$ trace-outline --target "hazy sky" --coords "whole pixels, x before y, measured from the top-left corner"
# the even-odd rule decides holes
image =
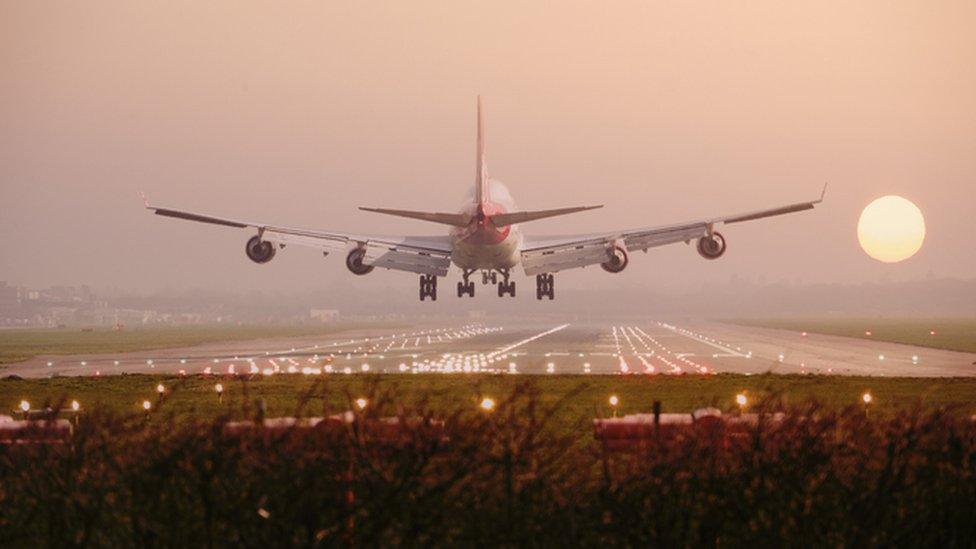
[[[441,234],[444,227],[356,211],[359,205],[454,211],[474,178],[475,96],[484,95],[487,107],[489,172],[509,186],[522,209],[604,203],[604,210],[524,225],[525,233],[569,233],[655,225],[815,198],[826,180],[831,184],[825,205],[814,212],[726,227],[729,251],[719,262],[702,261],[691,246],[675,245],[638,255],[620,276],[594,268],[561,274],[559,283],[572,287],[658,285],[667,288],[730,280],[731,275],[768,281],[853,282],[933,276],[971,277],[976,270],[973,221],[976,216],[976,6],[975,2],[643,2],[627,3],[309,2],[0,2],[0,280],[36,286],[67,282],[127,288],[334,288],[368,291],[390,286],[416,292],[415,275],[383,272],[355,278],[338,257],[290,247],[268,265],[254,266],[244,256],[245,231],[159,218],[142,210],[140,190],[158,204],[292,226],[376,233]],[[883,266],[858,248],[855,226],[861,208],[883,194],[903,194],[925,213],[929,234],[920,254],[901,264]]]

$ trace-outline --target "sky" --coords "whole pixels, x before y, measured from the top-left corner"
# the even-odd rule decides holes
[[[474,179],[476,95],[485,97],[489,173],[506,184],[523,210],[604,203],[602,210],[523,225],[526,234],[566,234],[665,224],[814,199],[829,181],[826,202],[811,212],[725,227],[728,251],[720,261],[705,261],[683,243],[633,256],[629,269],[615,276],[593,268],[558,275],[562,287],[683,289],[741,279],[763,282],[846,283],[972,276],[976,269],[972,222],[976,214],[976,41],[971,34],[976,8],[972,1],[858,2],[813,1],[552,3],[548,2],[28,2],[0,1],[0,280],[35,287],[70,283],[148,291],[155,288],[271,289],[417,292],[415,275],[386,271],[359,278],[346,271],[341,257],[290,247],[266,265],[253,265],[243,254],[249,232],[152,216],[142,208],[141,191],[156,204],[281,225],[383,234],[443,234],[444,227],[358,211],[358,205],[455,212]],[[888,193],[916,202],[925,216],[928,236],[918,255],[891,266],[871,259],[858,247],[856,225],[862,207]]]

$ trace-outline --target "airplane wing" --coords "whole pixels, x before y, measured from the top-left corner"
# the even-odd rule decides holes
[[[292,228],[269,224],[231,219],[151,205],[146,200],[145,207],[157,215],[229,227],[255,229],[260,241],[275,244],[280,249],[290,244],[321,249],[327,254],[331,251],[344,251],[349,247],[362,250],[362,265],[445,277],[450,265],[451,243],[448,236],[408,236],[370,235]]]
[[[650,248],[680,242],[687,242],[712,234],[715,225],[743,222],[812,209],[823,201],[826,185],[819,199],[773,208],[676,224],[604,233],[533,238],[528,236],[524,238],[521,254],[521,262],[527,275],[550,273],[607,262],[612,256],[616,247],[623,246],[625,251],[646,250]],[[724,238],[722,244],[724,250]]]

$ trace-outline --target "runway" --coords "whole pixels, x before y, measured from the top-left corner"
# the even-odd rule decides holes
[[[813,374],[928,377],[969,376],[976,374],[976,354],[955,352],[868,340],[701,321],[648,320],[615,323],[535,321],[462,324],[449,322],[393,332],[389,327],[342,332],[335,335],[208,344],[186,348],[99,355],[43,356],[2,368],[2,374],[30,377],[109,375],[125,373],[245,374],[264,375],[294,374],[321,375],[446,373],[451,374],[492,373],[498,374],[681,375],[788,373]]]

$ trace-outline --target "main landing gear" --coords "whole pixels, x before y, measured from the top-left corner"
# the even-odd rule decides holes
[[[536,276],[536,296],[538,300],[542,300],[544,297],[548,297],[550,301],[553,300],[555,295],[554,282],[554,274],[540,274]]]
[[[474,269],[470,270],[465,269],[462,273],[463,281],[458,282],[457,287],[457,295],[459,298],[467,295],[470,297],[474,297],[475,283],[469,280],[470,275],[474,273]]]
[[[436,301],[437,297],[437,279],[436,275],[420,275],[420,287],[419,291],[420,301],[425,301],[426,297],[430,297],[432,301]]]
[[[515,282],[509,280],[509,269],[503,269],[499,271],[502,274],[503,280],[497,283],[498,297],[503,297],[506,293],[511,297],[515,297],[516,289]],[[492,278],[495,278],[495,273],[493,271]]]

